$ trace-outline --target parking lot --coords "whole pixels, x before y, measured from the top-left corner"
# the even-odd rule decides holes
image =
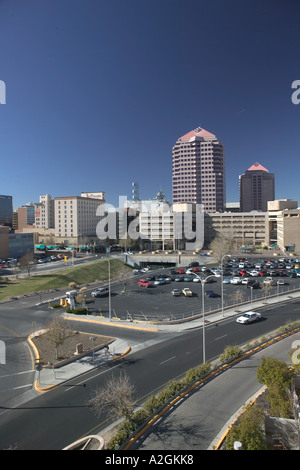
[[[194,282],[195,278],[200,277],[207,280],[203,286],[204,292],[213,291],[214,296],[204,295],[204,306],[205,312],[221,308],[221,287],[223,279],[223,287],[224,307],[231,305],[237,305],[242,302],[254,300],[272,295],[276,295],[300,287],[300,267],[298,272],[298,265],[295,260],[291,263],[278,267],[278,260],[265,260],[259,270],[260,274],[249,274],[254,270],[259,271],[255,266],[259,261],[248,258],[243,268],[236,267],[237,263],[231,261],[230,265],[224,263],[223,276],[217,264],[209,264],[204,271],[204,266],[199,266],[197,271],[192,274],[187,273],[189,267],[182,267],[182,273],[174,273],[177,268],[171,269],[162,269],[155,271],[137,272],[128,282],[124,293],[122,284],[111,284],[111,317],[132,320],[156,320],[160,321],[182,319],[202,313],[202,282]],[[108,296],[99,298],[93,298],[92,302],[88,302],[89,313],[109,317],[109,303]],[[192,291],[192,296],[185,296],[181,291],[187,287]],[[259,287],[247,286],[247,278],[252,283],[257,281]],[[172,296],[173,289],[179,290],[180,295]],[[240,282],[235,284],[231,282],[236,277]],[[160,283],[158,279],[165,280]],[[86,297],[91,298],[89,293]],[[265,288],[266,283],[269,287]]]

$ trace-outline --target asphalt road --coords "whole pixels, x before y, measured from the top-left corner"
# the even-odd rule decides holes
[[[294,340],[299,340],[299,333],[280,341],[236,364],[204,385],[200,387],[183,400],[169,412],[163,415],[161,420],[154,426],[140,439],[131,446],[129,450],[165,451],[177,452],[179,448],[181,454],[185,455],[187,451],[194,451],[211,449],[219,443],[227,428],[243,408],[247,400],[253,398],[261,389],[263,385],[257,381],[256,373],[263,357],[272,357],[290,364],[290,359],[288,353]]]
[[[160,342],[154,337],[149,338],[148,347],[131,354],[119,364],[112,367],[107,365],[72,380],[14,409],[9,410],[3,407],[0,416],[0,448],[4,449],[10,446],[14,446],[20,449],[60,449],[84,435],[98,432],[109,424],[104,416],[97,420],[88,406],[88,401],[96,387],[104,383],[110,374],[118,374],[125,370],[136,389],[136,396],[139,402],[143,402],[146,396],[157,391],[170,380],[183,374],[188,369],[202,362],[202,328],[196,328]],[[257,323],[249,325],[241,325],[236,323],[234,318],[225,320],[216,325],[212,325],[206,328],[206,352],[208,360],[218,356],[228,344],[238,344],[245,343],[255,337],[259,337],[265,333],[277,327],[286,321],[292,321],[299,318],[300,301],[296,301],[269,309],[262,310],[264,319]]]

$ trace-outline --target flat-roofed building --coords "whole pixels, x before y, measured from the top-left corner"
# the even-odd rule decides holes
[[[251,212],[243,212],[237,213],[233,212],[213,213],[208,214],[206,226],[206,241],[212,241],[217,234],[222,234],[235,240],[237,249],[247,243],[256,246],[269,243],[269,223],[268,212],[261,212],[253,211]]]
[[[285,199],[270,201],[268,204],[269,214],[270,242],[277,245],[281,250],[293,253],[300,253],[300,210],[298,207],[298,202]]]
[[[34,224],[36,228],[40,228],[49,229],[54,228],[54,201],[49,194],[44,194],[46,195],[41,195],[39,203],[35,203],[35,220]]]
[[[100,205],[105,203],[101,200],[95,198],[76,196],[66,196],[64,197],[57,197],[54,199],[55,227],[55,237],[71,238],[96,237],[96,233],[97,225],[100,220],[101,216],[96,215]]]
[[[0,195],[0,225],[4,225],[7,226],[12,227],[13,211],[13,207],[12,196],[4,195]]]

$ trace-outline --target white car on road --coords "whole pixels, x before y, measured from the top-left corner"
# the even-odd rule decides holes
[[[257,312],[251,311],[245,313],[244,314],[236,319],[236,322],[244,324],[247,324],[258,320],[261,319],[261,314]]]

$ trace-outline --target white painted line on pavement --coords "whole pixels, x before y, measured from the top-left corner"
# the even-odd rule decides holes
[[[175,356],[172,357],[160,363],[160,365],[161,365],[177,357]]]

